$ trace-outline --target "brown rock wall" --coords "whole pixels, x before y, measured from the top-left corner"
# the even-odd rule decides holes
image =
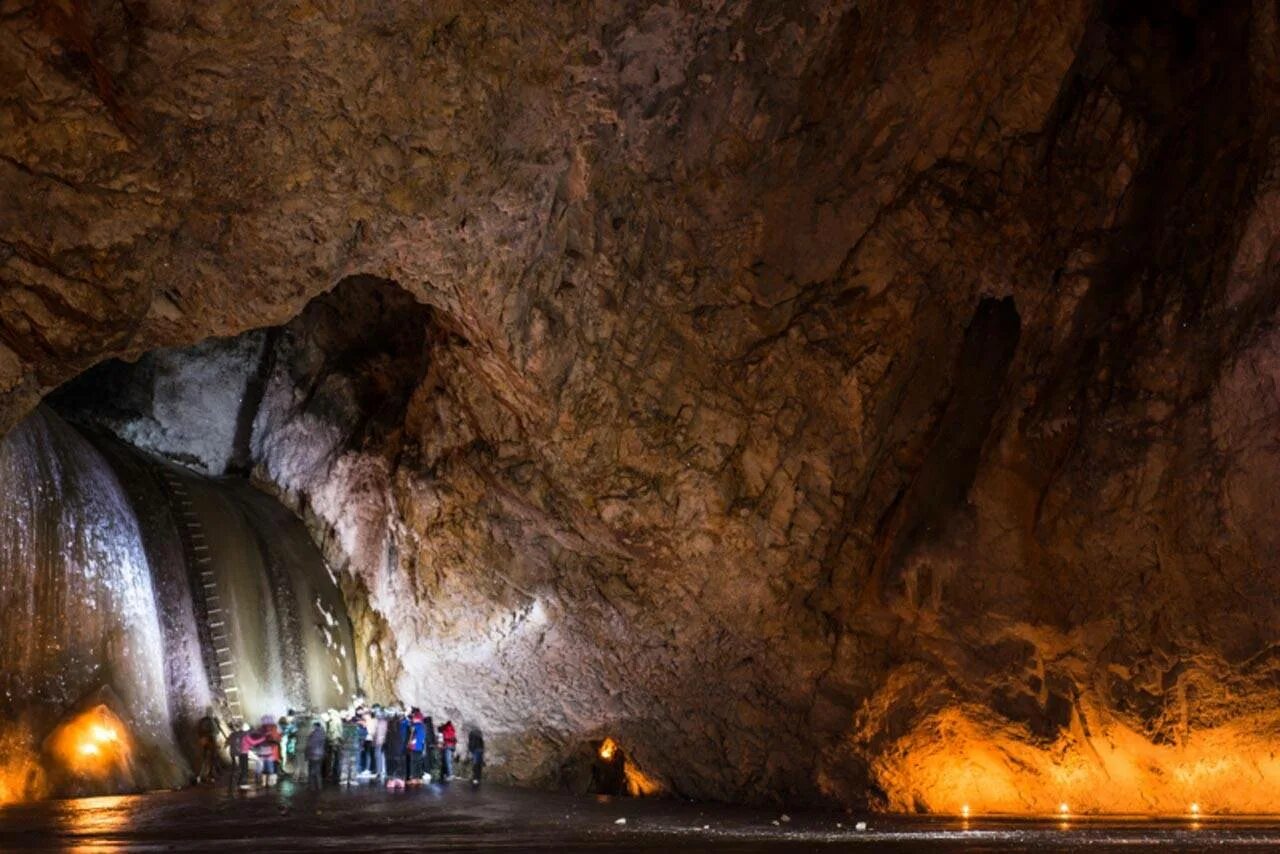
[[[824,797],[948,811],[966,798],[991,808],[1181,808],[1187,766],[1234,745],[1244,774],[1271,779],[1254,758],[1269,745],[1275,572],[1276,380],[1274,10],[1262,3],[757,3],[380,4],[82,3],[52,17],[21,2],[4,19],[0,231],[0,423],[12,423],[49,389],[98,360],[293,321],[253,413],[253,471],[307,513],[357,599],[364,673],[406,695],[433,695],[493,731],[513,777],[546,778],[588,738],[614,734],[639,766],[679,793],[727,798]],[[383,291],[372,275],[403,287],[390,314],[350,294]],[[1205,777],[1223,807],[1266,802]],[[354,274],[330,299],[308,300]]]

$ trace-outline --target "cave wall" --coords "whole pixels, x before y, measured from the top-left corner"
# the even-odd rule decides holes
[[[16,7],[0,28],[0,146],[0,426],[11,424],[49,390],[98,361],[295,321],[276,360],[236,359],[254,418],[223,426],[230,450],[192,449],[182,404],[161,412],[162,393],[115,417],[134,439],[213,469],[236,460],[304,513],[347,579],[366,669],[384,689],[426,695],[497,732],[509,775],[542,780],[586,738],[612,734],[672,791],[727,799],[821,798],[948,811],[981,787],[991,808],[1048,809],[1065,797],[1087,808],[1183,808],[1185,768],[1232,749],[1240,764],[1201,781],[1201,803],[1277,808],[1267,793],[1229,785],[1233,774],[1266,781],[1280,772],[1260,763],[1279,727],[1274,658],[1280,335],[1276,330],[1276,8],[1266,3],[835,2],[474,4],[186,4],[130,1]],[[381,364],[342,328],[396,329],[375,306],[304,323],[304,305],[342,280],[338,295],[392,281],[423,308]]]

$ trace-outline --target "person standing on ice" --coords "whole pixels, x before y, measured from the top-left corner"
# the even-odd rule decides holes
[[[385,782],[387,775],[387,755],[385,751],[385,746],[388,728],[387,710],[379,707],[376,711],[373,727],[373,745],[376,777],[379,782]]]
[[[359,768],[359,775],[362,780],[373,777],[375,772],[375,764],[373,742],[375,717],[373,711],[368,709],[362,709],[358,714],[358,722],[361,733],[361,746]]]
[[[313,724],[304,747],[308,771],[308,787],[319,791],[323,785],[323,768],[327,745],[327,736],[323,724],[317,720]]]
[[[387,788],[392,789],[403,789],[405,785],[405,763],[406,759],[405,746],[405,720],[397,711],[392,718],[387,721],[387,727],[385,743],[385,752],[388,769]]]
[[[482,771],[484,764],[484,752],[485,748],[483,735],[481,730],[473,728],[469,730],[468,743],[468,750],[471,760],[471,781],[473,786],[480,786]]]
[[[438,771],[436,767],[436,758],[438,754],[438,734],[431,716],[426,714],[423,723],[426,735],[424,749],[423,761],[424,781],[430,783],[433,778],[438,777]]]
[[[265,787],[273,787],[278,781],[281,733],[272,715],[267,715],[262,718],[260,727],[246,736],[246,742],[254,751],[259,758],[261,783]]]
[[[407,732],[407,742],[406,746],[408,761],[407,783],[413,786],[421,785],[423,781],[423,759],[425,744],[428,734],[425,728],[421,711],[414,709],[411,715]]]
[[[453,755],[457,745],[457,734],[451,720],[447,720],[440,728],[442,740],[441,782],[446,782],[453,778]]]
[[[247,722],[241,724],[234,730],[229,739],[229,748],[232,762],[229,776],[228,793],[233,792],[238,785],[242,789],[249,789],[249,754],[250,746],[245,742],[249,734],[249,726]]]
[[[197,722],[197,733],[200,761],[200,767],[196,779],[197,783],[205,782],[212,783],[216,778],[218,770],[218,751],[221,732],[221,726],[214,715],[214,709],[206,706],[206,714]]]
[[[338,780],[341,755],[342,732],[343,722],[341,717],[337,710],[331,708],[323,716],[326,731],[328,750],[325,761],[324,778],[334,783]]]
[[[339,775],[339,784],[346,786],[354,785],[357,779],[357,766],[363,745],[363,736],[361,732],[361,728],[357,723],[355,717],[348,717],[343,723],[340,749],[341,753]]]

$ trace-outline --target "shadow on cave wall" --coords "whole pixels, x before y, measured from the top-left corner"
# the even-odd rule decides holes
[[[981,299],[965,332],[953,375],[951,391],[922,463],[911,482],[890,506],[881,535],[872,584],[885,590],[899,582],[905,557],[912,549],[938,541],[950,516],[963,505],[979,468],[981,453],[995,416],[1002,403],[1008,373],[1021,334],[1021,320],[1012,297]]]

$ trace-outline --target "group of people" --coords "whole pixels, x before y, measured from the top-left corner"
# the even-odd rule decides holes
[[[225,742],[231,762],[228,790],[276,786],[282,773],[317,790],[327,782],[350,786],[361,783],[379,783],[393,790],[453,779],[459,735],[450,719],[438,726],[417,707],[407,710],[377,705],[358,706],[342,714],[334,709],[319,715],[297,714],[291,710],[285,717],[264,716],[256,728],[245,722],[234,725]],[[221,726],[210,710],[197,726],[202,764],[197,780],[213,782],[219,770]],[[479,728],[468,731],[467,748],[472,786],[479,786],[484,765],[484,738]],[[250,760],[256,760],[256,775]]]

